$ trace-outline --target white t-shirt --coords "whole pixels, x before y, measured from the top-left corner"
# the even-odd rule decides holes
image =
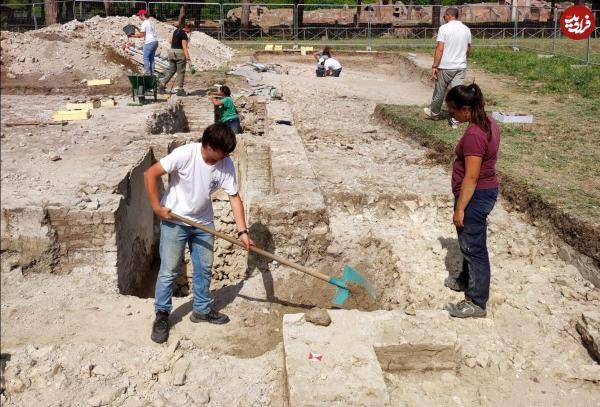
[[[452,20],[438,28],[437,42],[444,42],[444,47],[442,57],[439,66],[440,69],[467,69],[467,53],[468,47],[471,42],[471,33],[469,28],[461,22],[457,20]]]
[[[330,57],[331,58],[327,58],[324,63],[324,66],[326,70],[336,70],[342,68],[341,64],[336,60],[335,59]]]
[[[161,201],[161,205],[170,209],[173,213],[190,218],[201,224],[209,224],[213,222],[213,212],[211,194],[221,187],[229,195],[234,195],[238,193],[234,164],[231,158],[227,157],[212,166],[207,164],[201,156],[201,143],[190,143],[175,149],[168,155],[160,160],[160,164],[166,172],[170,174],[170,181],[166,192]]]
[[[154,25],[151,23],[149,19],[147,19],[142,22],[140,29],[140,31],[145,33],[145,44],[156,41],[158,40],[155,29]]]

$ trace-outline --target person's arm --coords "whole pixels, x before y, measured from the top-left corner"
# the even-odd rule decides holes
[[[434,59],[432,67],[432,75],[433,79],[437,80],[438,79],[439,69],[439,64],[440,64],[443,53],[444,47],[444,42],[438,41],[435,50],[434,55]]]
[[[221,101],[218,97],[214,97],[214,95],[211,99],[212,103],[216,106],[222,106],[223,104],[222,99]]]
[[[189,53],[188,44],[188,40],[182,40],[182,48],[187,61],[191,62],[191,58]]]
[[[483,158],[478,156],[465,156],[465,174],[457,202],[453,217],[453,223],[458,227],[464,227],[464,211],[471,199],[475,191],[479,177]]]
[[[144,172],[144,181],[145,187],[153,212],[162,219],[168,220],[171,219],[170,212],[172,211],[168,208],[161,206],[159,196],[157,179],[166,173],[161,164],[159,161]]]
[[[239,194],[229,196],[230,203],[234,219],[236,223],[239,232],[245,231],[247,232],[247,228],[244,211],[243,203]],[[246,247],[247,250],[249,250],[251,246],[255,245],[254,241],[249,237],[248,233],[243,233],[238,237]]]
[[[320,58],[320,53],[321,52],[317,51],[312,54],[316,61],[318,62]]]
[[[469,42],[467,49],[466,57],[469,58],[471,55],[471,45]]]

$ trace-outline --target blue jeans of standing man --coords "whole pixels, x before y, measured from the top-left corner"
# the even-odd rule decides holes
[[[466,287],[465,292],[466,297],[470,298],[474,303],[484,309],[489,298],[490,276],[491,275],[489,257],[487,247],[487,217],[495,205],[498,193],[498,188],[476,190],[464,213],[464,227],[457,228],[459,246],[463,255],[462,273],[456,279]]]
[[[143,52],[144,74],[147,75],[152,75],[154,72],[155,65],[154,61],[156,52],[158,47],[158,41],[152,41],[154,42],[145,43],[143,47]]]
[[[193,266],[193,310],[199,313],[206,314],[210,311],[211,300],[209,291],[213,260],[214,237],[210,234],[193,227],[181,225],[162,220],[161,224],[160,253],[161,263],[157,279],[155,295],[155,312],[160,311],[170,313],[172,309],[173,286],[180,272],[186,243],[188,245]],[[215,228],[212,223],[208,227]]]

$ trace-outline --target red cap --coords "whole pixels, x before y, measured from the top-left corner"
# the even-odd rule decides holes
[[[143,15],[147,15],[147,13],[146,9],[141,9],[135,14],[138,16]]]

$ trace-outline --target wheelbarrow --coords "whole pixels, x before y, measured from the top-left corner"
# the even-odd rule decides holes
[[[154,101],[157,101],[157,93],[159,82],[158,76],[152,75],[128,75],[132,90],[132,97],[135,102],[136,96],[139,103],[143,105],[145,103],[146,95],[149,93],[154,95]]]

